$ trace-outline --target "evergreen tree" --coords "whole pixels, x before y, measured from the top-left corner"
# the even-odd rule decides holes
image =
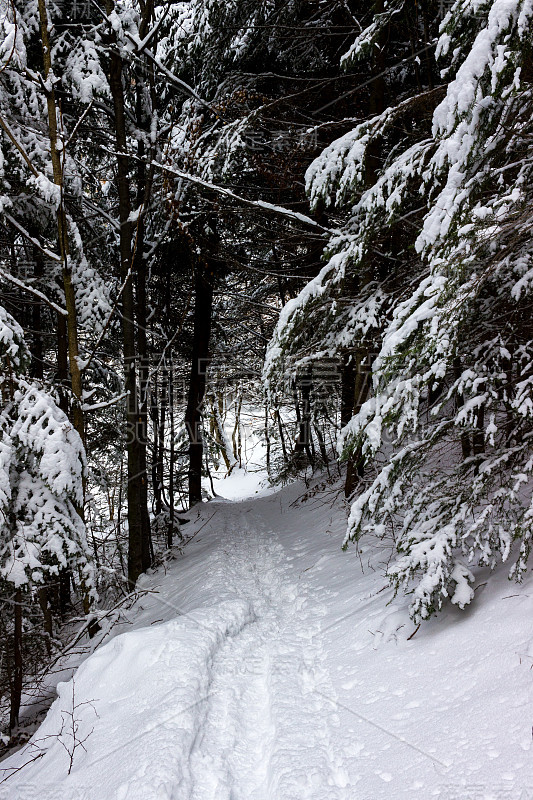
[[[305,330],[306,318],[318,305],[329,306],[330,323],[316,335],[317,347],[346,337],[359,342],[371,324],[379,331],[379,353],[373,364],[373,392],[342,432],[339,447],[345,458],[356,452],[376,473],[354,502],[350,518],[347,542],[375,529],[384,533],[394,521],[399,558],[388,570],[396,586],[416,579],[410,611],[417,621],[438,610],[447,596],[462,607],[473,598],[471,563],[494,565],[518,549],[510,574],[521,577],[530,551],[530,410],[529,250],[529,144],[527,129],[531,111],[531,2],[464,2],[460,0],[443,21],[436,55],[448,62],[442,74],[447,81],[446,95],[436,106],[429,131],[417,115],[408,143],[394,142],[393,127],[423,101],[439,98],[438,88],[390,108],[331,145],[307,172],[311,199],[349,205],[350,219],[330,244],[330,261],[279,323],[276,348]],[[355,269],[364,288],[358,303],[338,314],[331,292]],[[383,279],[374,282],[361,277],[376,242],[388,241],[387,256],[398,261]],[[377,140],[389,145],[389,154],[371,186],[364,188],[369,149]],[[275,350],[268,367],[274,376],[280,362]],[[401,240],[389,238],[400,227]]]
[[[41,605],[49,651],[53,634],[49,588],[59,583],[62,573],[77,575],[82,595],[95,597],[92,565],[83,522],[78,509],[82,508],[85,455],[81,438],[49,393],[22,378],[30,357],[21,328],[6,310],[0,306],[0,389],[2,400],[0,408],[0,590],[3,605],[2,620],[4,657],[7,665],[11,696],[10,727],[12,733],[18,722],[25,665],[24,618],[35,602]]]

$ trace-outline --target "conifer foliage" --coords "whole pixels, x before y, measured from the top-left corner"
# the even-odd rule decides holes
[[[295,327],[354,270],[364,287],[359,302],[340,314],[330,298],[328,337],[318,340],[335,348],[343,337],[361,346],[370,325],[378,332],[377,356],[372,366],[372,393],[341,433],[338,450],[346,458],[355,452],[374,472],[352,504],[346,543],[372,531],[395,531],[398,558],[387,570],[396,586],[415,580],[410,611],[417,622],[433,614],[447,597],[462,607],[473,598],[471,565],[511,560],[511,575],[520,578],[525,570],[531,544],[531,328],[529,324],[531,260],[530,136],[528,131],[531,114],[531,2],[496,0],[489,2],[456,2],[443,20],[436,51],[446,92],[433,112],[430,130],[419,117],[409,138],[389,150],[372,185],[364,186],[369,148],[378,140],[386,149],[392,128],[423,99],[413,96],[362,124],[327,148],[307,171],[311,201],[348,208],[348,219],[329,245],[328,262],[316,280],[301,294],[278,327],[277,340],[290,355]],[[382,281],[369,280],[367,264],[375,243],[402,226],[407,250],[388,249],[388,256],[398,258]],[[425,100],[443,90],[427,90]]]
[[[85,453],[81,439],[66,415],[58,406],[50,393],[24,379],[23,372],[29,361],[29,354],[21,327],[5,309],[0,306],[0,390],[2,399],[0,411],[0,592],[2,603],[14,612],[3,620],[3,657],[10,681],[11,702],[10,727],[14,728],[18,720],[21,698],[23,662],[23,607],[30,607],[39,594],[45,618],[49,619],[49,589],[59,584],[62,575],[76,575],[86,596],[95,599],[92,560],[80,511],[83,506],[83,482],[86,466]],[[47,624],[47,633],[50,638],[54,630]]]

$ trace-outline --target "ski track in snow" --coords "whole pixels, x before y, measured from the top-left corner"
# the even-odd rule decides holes
[[[342,790],[348,784],[341,760],[332,749],[329,728],[338,726],[338,719],[316,689],[332,694],[320,647],[315,643],[323,611],[320,605],[309,605],[306,585],[295,578],[294,571],[284,563],[284,553],[281,546],[272,542],[274,531],[265,530],[260,517],[244,512],[237,518],[224,519],[222,528],[224,561],[217,566],[213,578],[215,585],[226,582],[231,591],[252,601],[256,621],[224,644],[213,661],[213,677],[205,722],[198,733],[191,755],[193,782],[192,800],[266,800],[273,797],[332,798],[348,797]],[[174,800],[183,800],[179,790]]]
[[[361,543],[359,553],[339,551],[347,518],[333,488],[309,493],[296,484],[271,494],[231,503],[221,498],[194,512],[188,527],[195,538],[168,566],[141,579],[147,591],[130,611],[131,625],[112,629],[111,638],[82,663],[71,682],[58,684],[58,696],[30,745],[0,764],[5,771],[26,765],[0,786],[0,800],[430,800],[526,800],[533,797],[532,730],[533,574],[518,588],[502,571],[487,582],[488,572],[479,571],[475,605],[464,613],[451,606],[416,632],[407,614],[408,598],[394,597],[383,576],[391,545],[378,540]],[[74,688],[78,745],[73,749],[69,723]]]
[[[214,613],[196,609],[185,615],[185,625],[196,630],[184,640],[181,615],[165,623],[167,630],[162,644],[156,627],[127,633],[97,651],[75,676],[76,689],[85,696],[92,679],[98,699],[105,683],[106,702],[116,706],[123,731],[125,718],[120,703],[129,705],[132,732],[143,713],[154,716],[153,689],[147,697],[119,689],[127,671],[127,684],[142,686],[142,675],[134,676],[130,659],[135,657],[140,674],[152,673],[155,690],[160,686],[166,709],[114,753],[112,743],[120,732],[113,728],[113,714],[88,734],[87,753],[76,752],[77,767],[58,790],[50,780],[59,765],[68,769],[68,756],[62,752],[55,733],[61,728],[59,702],[68,698],[70,684],[59,685],[59,697],[36,737],[42,742],[53,741],[44,758],[25,768],[24,776],[33,780],[10,780],[9,785],[21,800],[34,796],[38,785],[40,798],[94,800],[261,800],[288,798],[343,800],[351,795],[345,791],[349,782],[339,753],[334,750],[330,732],[340,724],[333,705],[321,695],[334,696],[318,636],[325,607],[309,595],[309,587],[289,561],[275,534],[248,504],[220,504],[217,510],[216,546],[209,550],[202,564],[203,593],[216,598],[222,625],[205,641]],[[175,650],[201,667],[195,681],[187,674],[175,687],[165,678],[181,668]],[[98,773],[109,769],[109,759],[126,759],[114,775],[116,787],[103,797]],[[157,767],[142,753],[157,754]],[[80,720],[89,727],[90,711]],[[101,712],[101,702],[94,701],[97,713]],[[86,780],[94,774],[94,787]]]

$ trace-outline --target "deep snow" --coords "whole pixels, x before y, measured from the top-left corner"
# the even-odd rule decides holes
[[[30,745],[1,764],[5,774],[39,756],[0,785],[1,800],[201,800],[419,800],[494,800],[533,797],[531,685],[533,680],[533,581],[518,587],[503,576],[479,574],[475,601],[466,612],[451,607],[416,632],[406,613],[408,598],[394,598],[382,574],[391,549],[380,542],[366,542],[361,552],[340,550],[347,516],[335,487],[325,485],[307,492],[302,484],[256,494],[258,480],[237,475],[215,489],[229,499],[250,491],[254,496],[237,502],[221,498],[204,505],[188,526],[190,533],[200,531],[168,567],[144,578],[144,587],[150,590],[130,612],[131,628],[101,647],[80,666],[72,682],[60,684],[58,697]],[[80,744],[74,747],[72,720]]]

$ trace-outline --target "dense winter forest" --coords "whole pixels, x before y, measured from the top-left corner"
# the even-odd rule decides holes
[[[197,509],[216,501],[221,479],[261,472],[271,490],[304,481],[300,494],[326,493],[327,503],[344,515],[344,526],[326,544],[354,571],[370,539],[387,554],[380,573],[391,598],[407,596],[409,631],[437,624],[447,608],[474,609],[479,574],[488,597],[493,573],[505,572],[509,597],[528,576],[533,535],[533,324],[532,320],[533,0],[0,0],[0,737],[6,752],[26,742],[35,728],[21,724],[23,697],[75,642],[101,640],[110,617],[139,597],[144,578],[173,561],[176,582]],[[275,798],[315,797],[281,792]]]

